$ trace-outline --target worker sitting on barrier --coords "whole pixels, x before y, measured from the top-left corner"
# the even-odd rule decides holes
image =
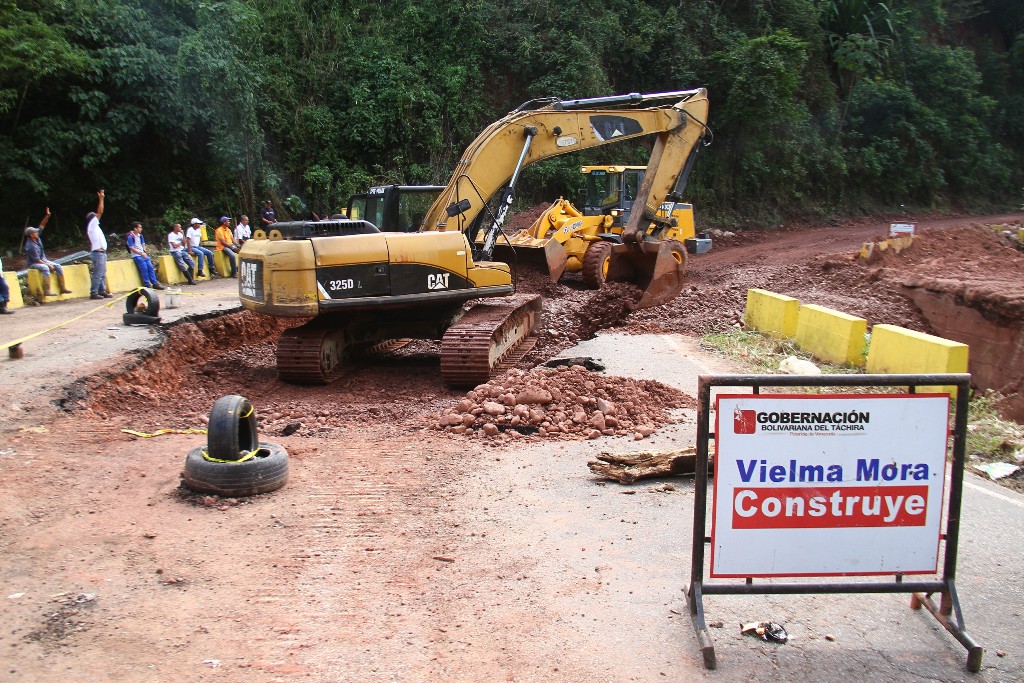
[[[179,223],[175,223],[172,227],[171,231],[168,235],[169,250],[179,269],[186,276],[188,286],[197,284],[193,276],[193,271],[195,264],[191,258],[185,250],[185,236]]]
[[[230,263],[230,277],[237,277],[237,271],[234,241],[234,237],[230,227],[230,219],[226,216],[220,217],[220,223],[215,232],[216,245],[216,249],[224,254]]]
[[[68,294],[72,291],[65,286],[64,275],[61,265],[46,258],[43,244],[40,235],[51,215],[50,208],[46,208],[45,215],[41,220],[38,228],[34,227],[27,227],[24,234],[28,238],[25,247],[26,260],[28,267],[39,270],[45,278],[46,296],[57,296],[52,287],[51,274],[55,274],[59,283],[60,293]]]
[[[0,260],[0,314],[12,314],[15,312],[8,309],[8,303],[10,299],[10,292],[6,280],[3,276],[2,260]]]
[[[126,237],[126,244],[139,271],[144,286],[160,290],[165,289],[159,282],[152,262],[146,251],[145,240],[142,234],[142,224],[138,221],[131,223],[131,230]]]
[[[203,224],[201,220],[197,218],[192,218],[190,222],[190,227],[185,234],[188,241],[188,251],[190,255],[194,257],[198,265],[196,275],[200,277],[204,277],[204,258],[209,268],[211,278],[217,277],[213,259],[213,252],[201,244],[203,237]]]

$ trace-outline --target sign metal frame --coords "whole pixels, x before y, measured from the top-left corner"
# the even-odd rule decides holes
[[[967,631],[957,593],[955,582],[966,446],[968,397],[970,389],[970,374],[869,375],[726,375],[700,376],[698,382],[697,444],[691,570],[687,599],[691,617],[706,669],[717,669],[717,659],[705,616],[704,595],[713,595],[884,593],[911,593],[910,607],[916,610],[924,607],[967,651],[966,668],[972,672],[980,671],[983,649]],[[892,581],[872,581],[842,582],[842,576],[825,583],[809,581],[754,583],[754,577],[745,577],[744,583],[707,581],[705,577],[705,548],[712,540],[707,528],[710,441],[716,436],[712,429],[712,390],[716,388],[749,388],[756,396],[765,387],[904,387],[911,395],[926,387],[930,394],[938,386],[956,388],[952,437],[952,460],[949,464],[948,502],[940,526],[940,543],[944,543],[938,579],[906,581],[904,573],[894,573]],[[938,605],[931,597],[938,594]]]

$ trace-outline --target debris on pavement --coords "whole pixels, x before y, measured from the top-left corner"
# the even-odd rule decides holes
[[[681,450],[661,451],[645,451],[618,454],[603,452],[596,456],[598,461],[587,462],[592,473],[625,484],[631,484],[639,479],[661,477],[676,475],[691,475],[695,472],[696,456],[696,446],[691,446]]]
[[[1009,463],[1001,462],[996,462],[979,465],[973,465],[973,468],[985,474],[993,481],[1013,475],[1020,469],[1020,466]]]
[[[784,627],[778,623],[767,621],[769,622],[752,622],[741,625],[741,634],[746,635],[755,635],[767,642],[787,643],[789,637]]]

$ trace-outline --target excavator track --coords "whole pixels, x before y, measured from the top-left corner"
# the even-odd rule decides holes
[[[280,379],[293,384],[307,384],[326,385],[336,380],[341,373],[347,358],[358,355],[363,357],[387,354],[408,345],[412,340],[407,338],[387,340],[376,343],[345,344],[345,330],[312,326],[304,326],[287,330],[282,334],[277,347],[277,368]]]
[[[447,330],[441,343],[441,376],[446,385],[456,387],[471,387],[488,381],[495,370],[522,357],[536,341],[534,333],[539,324],[542,303],[539,295],[517,295],[497,301],[478,302],[454,325]]]
[[[336,379],[341,368],[345,350],[344,330],[316,325],[309,324],[290,329],[282,333],[277,346],[277,367],[279,378],[283,381],[296,384],[327,384]]]

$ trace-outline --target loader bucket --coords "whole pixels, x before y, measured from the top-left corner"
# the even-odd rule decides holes
[[[677,296],[683,289],[686,255],[685,248],[673,239],[659,242],[648,242],[640,244],[618,244],[613,247],[607,277],[607,281],[631,282],[642,290],[642,297],[630,306],[631,311],[663,305]]]
[[[557,282],[562,275],[567,265],[568,256],[564,246],[552,239],[545,240],[531,240],[532,244],[514,244],[510,246],[503,244],[497,244],[494,249],[494,258],[499,261],[543,270],[547,272],[552,282]]]

